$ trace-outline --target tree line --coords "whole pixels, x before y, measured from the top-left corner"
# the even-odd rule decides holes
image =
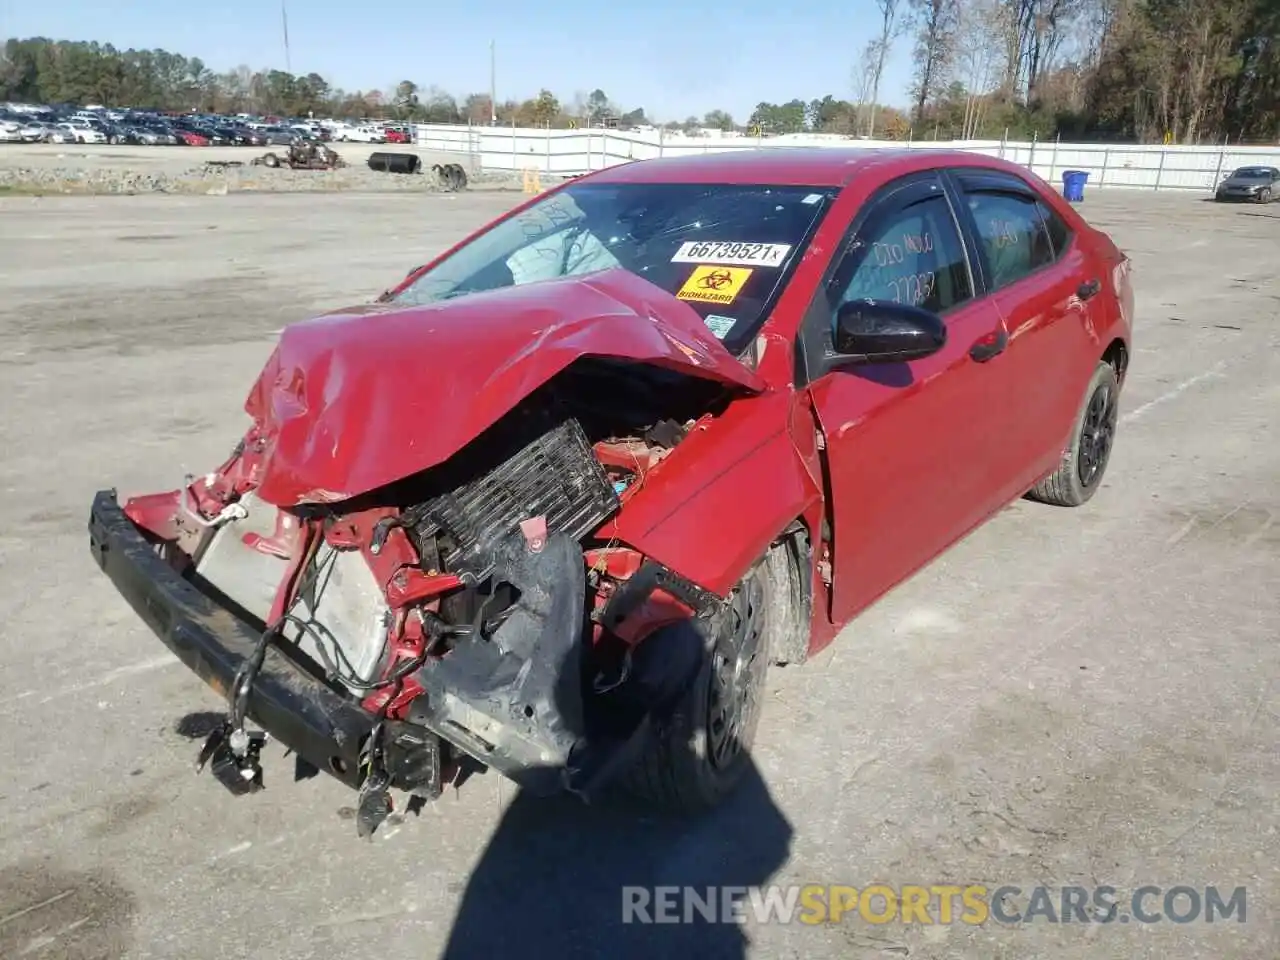
[[[1012,138],[1115,139],[1185,143],[1235,141],[1280,142],[1280,0],[875,0],[876,30],[853,68],[853,98],[759,104],[750,121],[776,133],[810,130],[885,138]],[[913,67],[910,110],[903,112],[877,106],[888,54],[903,43],[911,47]]]
[[[759,104],[746,119],[719,109],[662,125],[692,133],[706,128],[763,135],[810,132],[893,139],[1045,138],[1191,142],[1276,142],[1280,135],[1280,0],[875,0],[875,33],[853,65],[849,96]],[[404,80],[391,90],[344,91],[332,87],[320,74],[241,68],[218,74],[197,58],[160,50],[120,50],[108,44],[31,38],[6,40],[0,53],[0,100],[128,106],[166,110],[292,116],[372,117],[430,122],[562,127],[603,124],[625,128],[652,123],[642,108],[621,108],[599,88],[565,102],[545,88],[529,99],[492,102],[487,92],[456,97],[440,88]],[[884,70],[891,53],[905,45],[912,51],[913,75],[908,110],[882,105]]]

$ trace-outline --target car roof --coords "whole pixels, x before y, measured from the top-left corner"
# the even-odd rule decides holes
[[[1008,161],[960,150],[929,148],[925,149],[846,147],[786,147],[737,148],[711,153],[662,158],[619,164],[588,175],[592,181],[600,183],[693,183],[756,184],[841,187],[856,175],[874,169],[888,177],[938,167],[980,167],[994,170],[1025,173],[1024,169]]]

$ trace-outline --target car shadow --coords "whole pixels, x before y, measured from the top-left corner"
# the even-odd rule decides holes
[[[719,906],[726,893],[742,903],[747,893],[728,889],[764,885],[787,860],[793,828],[774,804],[756,767],[752,763],[738,790],[716,810],[687,820],[661,816],[630,801],[612,798],[592,807],[572,797],[540,799],[521,793],[510,804],[468,882],[442,957],[448,960],[486,960],[508,956],[564,958],[745,958],[747,942],[743,926],[725,918]],[[657,887],[681,888],[665,896]],[[694,891],[692,900],[685,900],[684,888]]]

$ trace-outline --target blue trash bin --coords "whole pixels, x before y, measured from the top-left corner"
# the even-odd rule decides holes
[[[1089,176],[1089,172],[1076,170],[1065,170],[1063,174],[1063,196],[1069,202],[1075,203],[1082,202],[1084,198],[1084,188]]]

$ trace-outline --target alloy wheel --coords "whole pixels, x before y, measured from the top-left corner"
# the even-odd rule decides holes
[[[1093,393],[1087,409],[1079,443],[1078,470],[1081,483],[1086,489],[1095,482],[1106,465],[1113,443],[1118,411],[1118,395],[1111,384],[1102,384]]]

